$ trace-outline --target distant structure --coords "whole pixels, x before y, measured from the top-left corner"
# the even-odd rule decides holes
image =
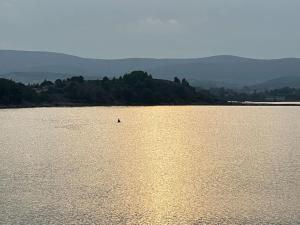
[[[121,123],[121,121],[118,117],[118,121],[116,122]]]

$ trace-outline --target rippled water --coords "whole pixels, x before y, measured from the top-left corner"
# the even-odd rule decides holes
[[[71,108],[9,109],[0,111],[0,224],[24,225],[61,224],[245,224],[300,224],[300,107],[208,107],[105,107]],[[121,119],[123,123],[117,124],[117,118]]]

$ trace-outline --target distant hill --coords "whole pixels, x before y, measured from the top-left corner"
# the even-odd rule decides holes
[[[282,77],[275,79],[270,80],[262,83],[250,86],[250,89],[261,90],[265,90],[278,89],[286,87],[295,88],[300,88],[300,76],[292,76],[288,77]]]
[[[44,79],[48,79],[53,80],[53,77],[68,75],[81,75],[88,77],[118,76],[136,70],[141,70],[149,72],[156,78],[167,79],[171,80],[175,76],[182,78],[187,78],[192,84],[198,82],[214,84],[225,84],[244,86],[250,86],[280,77],[292,77],[290,76],[300,77],[300,59],[296,58],[274,59],[268,60],[252,59],[233,56],[216,56],[203,58],[187,59],[155,59],[147,58],[106,60],[104,59],[94,59],[82,58],[75,56],[57,53],[21,51],[0,50],[0,74],[3,77],[11,77],[18,80],[27,82],[36,81],[39,75]]]

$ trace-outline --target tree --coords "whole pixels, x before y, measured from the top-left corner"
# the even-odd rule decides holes
[[[71,77],[70,80],[71,81],[75,82],[82,83],[84,82],[84,78],[81,76],[73,76],[75,77]]]
[[[63,83],[61,79],[57,79],[56,81],[55,79],[55,86],[58,87],[62,87],[63,85]]]
[[[188,87],[190,86],[187,80],[185,79],[186,78],[182,79],[182,85]]]
[[[45,87],[53,85],[53,82],[46,80],[44,80],[40,85],[40,86]]]
[[[174,77],[174,82],[180,84],[181,82],[179,78],[178,77]]]
[[[110,79],[106,76],[104,77],[103,77],[102,81],[104,82],[108,82],[109,80]]]

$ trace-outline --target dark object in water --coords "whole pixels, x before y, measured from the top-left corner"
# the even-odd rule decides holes
[[[121,123],[120,119],[119,118],[117,122],[120,123]]]

